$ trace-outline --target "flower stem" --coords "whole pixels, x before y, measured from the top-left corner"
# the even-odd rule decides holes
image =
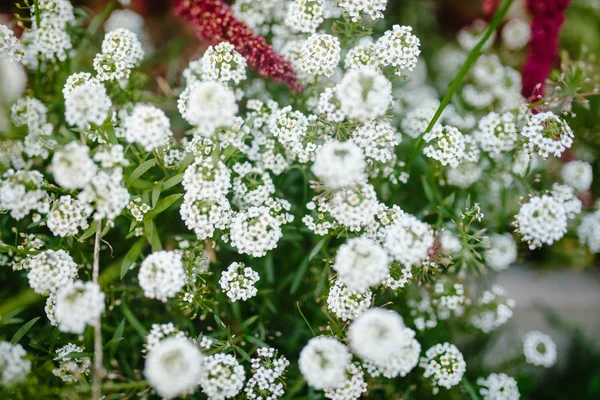
[[[104,374],[103,363],[101,328],[101,320],[99,316],[94,325],[94,366],[93,371],[92,394],[93,400],[99,400],[101,396],[101,379]],[[98,284],[99,280],[99,264],[100,242],[102,234],[102,226],[101,221],[98,221],[95,239],[94,250],[94,255],[92,277],[94,283]]]

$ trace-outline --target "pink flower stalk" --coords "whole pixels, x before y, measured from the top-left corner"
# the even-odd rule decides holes
[[[213,45],[223,41],[231,43],[247,60],[248,65],[262,76],[269,77],[276,82],[287,84],[293,91],[303,91],[302,87],[296,78],[296,74],[292,67],[290,62],[286,60],[269,45],[264,38],[255,34],[252,29],[243,22],[236,19],[230,6],[221,0],[174,0],[175,14],[186,19],[195,27],[198,37],[209,42]]]

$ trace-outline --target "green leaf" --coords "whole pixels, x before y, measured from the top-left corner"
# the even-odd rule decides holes
[[[140,337],[145,338],[148,334],[148,332],[140,322],[135,316],[126,302],[122,302],[120,306],[124,316],[128,320],[132,327],[136,330]]]
[[[97,221],[93,221],[88,228],[82,235],[82,236],[77,240],[81,242],[95,234],[97,225]]]
[[[157,161],[154,157],[151,159],[146,161],[140,164],[132,173],[129,177],[126,182],[126,186],[129,187],[140,177],[151,168],[156,165]]]
[[[178,184],[182,182],[183,178],[183,174],[178,174],[166,180],[163,185],[163,190],[167,190]]]
[[[235,351],[239,353],[244,359],[250,363],[252,362],[251,357],[247,354],[248,353],[238,346],[234,345],[234,347]]]
[[[19,341],[32,327],[41,317],[36,317],[31,320],[25,324],[15,333],[10,342],[13,345],[19,342]]]
[[[319,252],[323,246],[327,243],[330,238],[326,236],[319,241],[312,250],[303,260],[295,276],[290,289],[290,294],[294,294],[297,290],[308,268],[310,262]]]
[[[152,207],[156,207],[156,205],[160,196],[162,189],[162,183],[157,183],[152,190]]]
[[[108,348],[116,348],[119,342],[123,340],[123,336],[125,325],[126,319],[123,319],[115,331],[115,332],[112,338],[104,345]]]
[[[177,201],[184,195],[178,192],[178,194],[174,194],[166,197],[160,200],[154,208],[147,213],[144,217],[145,220],[151,220],[159,214],[167,209]]]
[[[131,266],[137,259],[141,253],[143,246],[144,242],[144,238],[141,238],[135,243],[133,245],[126,254],[122,262],[120,272],[120,279],[122,280],[129,270]]]
[[[462,382],[464,387],[466,391],[469,395],[471,400],[480,400],[475,390],[466,377],[463,377]]]
[[[216,322],[220,329],[226,330],[226,326],[222,320],[215,314],[214,313],[214,318]]]

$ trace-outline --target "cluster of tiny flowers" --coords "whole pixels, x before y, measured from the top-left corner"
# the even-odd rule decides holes
[[[347,70],[365,68],[371,68],[376,69],[380,68],[379,61],[375,56],[374,51],[374,44],[370,41],[366,43],[360,43],[355,46],[348,51],[344,59],[344,66]]]
[[[36,99],[31,97],[23,97],[15,102],[11,108],[11,118],[13,123],[18,127],[26,126],[28,133],[24,140],[24,146],[23,151],[30,157],[38,156],[46,159],[49,155],[49,149],[56,147],[56,141],[48,136],[52,135],[53,125],[47,121],[47,108],[43,103]]]
[[[151,254],[142,262],[138,276],[140,286],[143,290],[146,297],[160,300],[164,302],[179,293],[185,284],[186,276],[180,253],[175,251],[159,251]]]
[[[341,51],[339,38],[326,34],[322,34],[314,33],[306,40],[301,49],[299,63],[299,67],[301,71],[309,75],[323,75],[328,77],[332,76],[340,60],[340,55]]]
[[[372,299],[372,293],[369,289],[363,290],[350,290],[339,278],[330,289],[327,300],[328,309],[343,321],[352,320],[359,316],[370,307]]]
[[[212,400],[222,400],[235,397],[242,390],[245,379],[245,372],[243,366],[241,366],[234,356],[229,354],[218,353],[205,358],[200,375],[199,383],[204,393]]]
[[[390,265],[390,272],[389,276],[382,281],[382,285],[392,290],[397,290],[405,287],[410,280],[413,276],[411,267],[405,266],[394,260]]]
[[[350,140],[360,147],[367,159],[376,162],[386,163],[392,161],[395,156],[395,146],[400,143],[401,137],[393,128],[389,122],[384,120],[366,122],[352,132]]]
[[[356,232],[373,223],[379,204],[375,191],[372,185],[366,184],[361,184],[359,186],[340,190],[334,193],[329,202],[329,211],[332,217],[341,225],[351,231]]]
[[[66,357],[72,353],[83,353],[86,349],[69,342],[68,344],[60,348],[56,352],[56,356],[53,360],[58,362],[59,366],[51,371],[53,374],[61,379],[65,382],[76,382],[90,373],[91,360],[87,357]]]
[[[173,398],[185,393],[192,392],[198,384],[198,381],[203,365],[204,356],[195,344],[186,338],[174,337],[170,337],[159,342],[156,347],[149,352],[145,362],[144,374],[148,382],[161,397],[166,398]]]
[[[170,121],[163,111],[154,106],[143,104],[136,104],[131,113],[124,121],[123,125],[127,142],[140,144],[145,150],[149,152],[159,147],[166,145],[172,134],[170,127]]]
[[[142,45],[135,33],[123,28],[118,28],[107,33],[102,43],[102,52],[96,55],[93,65],[97,73],[97,77],[102,81],[113,80],[124,80],[129,78],[132,69],[140,63],[144,56]]]
[[[117,167],[124,167],[129,165],[129,160],[125,156],[124,151],[124,147],[119,144],[114,144],[112,145],[98,148],[93,157],[94,161],[100,164],[101,168],[109,169]]]
[[[420,367],[425,369],[423,376],[430,379],[433,387],[433,393],[436,394],[439,392],[439,386],[448,389],[460,383],[466,370],[466,364],[462,355],[455,345],[446,342],[442,344],[438,344],[432,347],[425,352],[425,357],[422,357],[419,364]]]
[[[324,6],[324,0],[296,0],[290,2],[285,21],[285,23],[295,31],[307,33],[313,33],[324,20],[323,16]]]
[[[429,132],[424,137],[425,141],[430,144],[423,149],[423,153],[428,157],[439,161],[444,166],[448,165],[453,168],[457,167],[465,155],[465,140],[463,134],[455,127],[445,125],[443,126],[438,124]]]
[[[361,367],[354,363],[348,364],[346,375],[346,380],[342,386],[332,389],[326,389],[324,392],[325,398],[336,400],[353,400],[358,399],[366,392],[368,387],[364,377],[364,373]]]
[[[452,315],[457,316],[461,316],[464,312],[464,306],[467,301],[465,297],[464,288],[462,284],[456,283],[449,285],[442,282],[437,282],[434,286],[433,295],[431,299],[431,305],[437,310],[437,318],[441,320],[448,320]]]
[[[401,316],[397,312],[376,308],[372,308],[361,315],[349,326],[348,337],[352,351],[369,365],[368,371],[374,376],[381,374],[388,378],[403,377],[409,373],[418,363],[421,346],[415,338],[415,331],[405,326]]]
[[[90,281],[84,282],[78,280],[63,287],[56,292],[56,307],[54,312],[59,328],[62,332],[67,332],[81,334],[84,332],[86,325],[93,325],[104,311],[105,307],[105,295],[101,291],[99,285]]]
[[[0,364],[2,367],[0,370],[0,383],[4,386],[11,386],[25,380],[26,376],[31,371],[31,362],[25,358],[26,352],[20,344],[14,344],[4,341],[0,341]]]
[[[95,211],[93,216],[94,220],[98,220],[107,219],[111,220],[117,217],[127,205],[130,199],[130,195],[126,188],[122,187],[122,172],[119,167],[109,173],[101,170],[88,185],[87,184],[77,198],[90,207],[94,206]]]
[[[402,264],[408,266],[413,266],[421,264],[422,260],[426,258],[429,250],[434,245],[434,233],[430,226],[411,215],[405,213],[391,225],[385,229],[385,237],[384,246],[391,256]]]
[[[12,218],[19,220],[28,215],[31,211],[35,210],[39,212],[43,212],[45,207],[45,199],[47,195],[46,191],[40,188],[44,182],[43,175],[37,171],[29,171],[23,170],[15,171],[11,169],[4,173],[0,182],[0,210],[9,210]]]
[[[519,50],[526,46],[531,37],[531,30],[530,23],[524,19],[516,18],[512,18],[503,26],[501,34],[502,42],[505,47],[511,50]]]
[[[561,170],[561,174],[564,182],[579,192],[584,192],[590,189],[593,179],[593,174],[592,167],[588,162],[575,160],[564,164]]]
[[[257,291],[255,285],[260,278],[258,273],[249,267],[245,267],[244,263],[234,262],[223,272],[219,281],[221,288],[233,302],[240,300],[245,301],[257,295]]]
[[[52,250],[47,250],[38,254],[28,257],[20,263],[18,268],[28,270],[28,278],[30,287],[37,293],[43,295],[47,295],[53,293],[72,282],[77,276],[77,265],[69,254],[65,251],[61,249],[56,251]]]
[[[351,142],[339,142],[334,140],[323,145],[316,154],[315,161],[310,169],[324,184],[328,189],[338,189],[344,187],[363,181],[365,177],[364,171],[366,167],[366,163],[361,149],[355,144]]]
[[[6,56],[10,58],[16,62],[20,62],[23,58],[23,51],[22,46],[18,39],[15,36],[12,30],[6,26],[0,23],[0,57]]]
[[[289,361],[283,356],[278,357],[275,349],[263,347],[257,350],[257,357],[251,359],[252,375],[248,380],[244,389],[245,394],[249,400],[275,400],[284,395],[283,385],[282,381],[285,377],[286,368],[290,365]]]
[[[576,197],[575,190],[571,187],[565,184],[554,183],[550,192],[551,196],[562,204],[565,210],[568,219],[573,219],[577,215],[581,213],[582,207],[582,203],[580,199]]]
[[[198,133],[209,138],[213,137],[217,128],[229,126],[234,122],[234,118],[238,111],[235,94],[230,88],[219,82],[213,81],[198,81],[192,83],[183,91],[178,100],[178,109],[183,118],[191,124],[197,127]]]
[[[489,237],[489,248],[486,250],[485,255],[486,264],[495,271],[505,270],[517,260],[517,246],[515,241],[510,233],[505,233],[503,234],[491,234]]]
[[[577,230],[579,240],[582,245],[587,245],[592,253],[600,253],[600,211],[596,211],[588,214],[583,217],[580,225]]]
[[[514,378],[503,373],[492,373],[486,378],[479,377],[476,382],[479,387],[480,385],[479,394],[482,396],[483,400],[520,400],[520,394],[516,381]]]
[[[251,206],[260,206],[267,202],[275,192],[275,186],[269,174],[257,167],[253,167],[249,162],[235,164],[232,169],[237,175],[233,180],[232,191],[234,195],[233,203],[242,209]]]
[[[272,113],[272,115],[269,121],[269,131],[279,142],[285,146],[290,146],[297,142],[306,135],[308,128],[309,122],[307,117],[299,111],[295,110],[293,111],[291,106],[287,106]]]
[[[523,338],[523,353],[527,362],[536,366],[542,366],[548,368],[553,366],[557,360],[557,346],[551,337],[539,331],[529,331]]]
[[[528,242],[530,249],[534,249],[540,247],[544,244],[551,245],[562,238],[567,230],[567,214],[564,207],[560,201],[549,195],[543,195],[531,198],[529,202],[523,204],[515,218],[514,224],[521,235],[523,240]]]
[[[391,90],[393,86],[380,71],[364,68],[347,71],[340,83],[336,87],[336,95],[339,100],[341,112],[349,118],[357,120],[361,122],[368,122],[385,114],[392,100]]]
[[[523,129],[521,133],[527,140],[527,147],[531,153],[536,152],[542,157],[546,158],[550,155],[560,157],[562,153],[572,145],[574,136],[573,131],[566,122],[556,115],[551,112],[545,112],[536,114],[529,114],[527,124]]]
[[[336,96],[335,88],[328,87],[320,94],[318,103],[317,108],[318,113],[324,116],[327,121],[332,122],[341,122],[345,119],[345,115],[340,109],[340,103]]]
[[[385,11],[387,4],[387,0],[343,0],[339,2],[339,7],[342,8],[343,12],[351,17],[353,22],[357,22],[361,21],[361,14],[366,14],[372,19],[376,19],[383,18],[383,12]]]
[[[86,186],[95,177],[98,168],[89,155],[90,148],[84,144],[74,141],[69,143],[61,150],[54,153],[50,168],[53,174],[54,179],[59,186],[69,189],[80,189]]]
[[[256,257],[264,257],[268,251],[276,248],[279,240],[283,235],[281,228],[282,222],[276,217],[271,214],[271,208],[264,206],[252,206],[246,210],[238,212],[232,219],[230,226],[230,236],[231,244],[237,249],[240,254],[247,254]]]
[[[306,208],[315,214],[315,216],[307,214],[302,218],[302,222],[306,225],[306,227],[317,235],[323,236],[328,234],[333,229],[337,228],[337,222],[331,218],[327,218],[330,212],[329,203],[322,197],[315,197],[313,200],[307,203]]]
[[[231,215],[231,207],[226,197],[221,197],[217,199],[205,198],[207,199],[197,199],[192,195],[185,194],[180,210],[180,214],[188,229],[193,230],[200,241],[213,236],[216,229],[225,229],[228,225]]]
[[[81,129],[86,129],[91,123],[98,126],[103,124],[108,117],[108,113],[112,105],[111,101],[103,84],[92,80],[72,88],[74,89],[65,97],[65,119],[69,125],[73,125]]]
[[[495,157],[499,156],[504,152],[509,152],[515,148],[518,138],[518,134],[515,115],[510,112],[499,114],[492,112],[480,119],[478,125],[478,129],[474,132],[474,136],[482,150],[488,152]]]
[[[220,81],[226,83],[232,80],[236,85],[246,78],[246,70],[247,64],[245,58],[239,53],[235,49],[233,45],[227,42],[222,42],[214,46],[210,46],[203,55],[202,62],[202,78],[205,80]]]
[[[197,158],[193,164],[186,168],[182,183],[187,195],[191,196],[198,199],[207,199],[224,197],[228,192],[231,186],[229,169],[222,162],[214,163],[211,158]]]
[[[421,53],[420,48],[420,41],[416,36],[412,34],[412,27],[406,26],[394,25],[391,30],[386,31],[383,36],[376,41],[373,48],[376,57],[381,65],[387,66],[391,66],[395,68],[395,74],[401,76],[405,70],[412,71],[417,66],[418,57]]]
[[[413,138],[417,138],[425,132],[438,107],[438,102],[437,101],[428,102],[408,112],[401,123],[401,128],[402,132]]]
[[[513,315],[513,309],[515,305],[514,300],[506,297],[507,292],[504,288],[498,285],[493,285],[490,289],[483,292],[476,304],[477,309],[471,319],[471,323],[477,328],[486,333],[492,332],[507,322]]]
[[[56,60],[65,61],[72,48],[72,44],[69,35],[66,30],[67,26],[75,20],[73,8],[70,2],[66,0],[52,0],[50,1],[41,1],[36,5],[30,4],[30,12],[33,17],[32,30],[24,32],[22,39],[26,45],[24,62],[28,65],[33,66],[38,64],[37,56],[41,57],[41,59],[52,62]],[[39,17],[39,27],[37,22]]]
[[[333,267],[338,275],[338,279],[347,285],[349,289],[363,291],[378,284],[389,275],[389,266],[390,260],[386,251],[375,241],[366,237],[359,237],[350,239],[338,249]]]
[[[329,389],[334,389],[342,386],[346,380],[346,373],[348,365],[351,361],[351,355],[346,347],[334,338],[326,337],[320,337],[311,338],[301,351],[299,357],[298,365],[301,372],[308,385],[318,390]]]
[[[130,211],[135,220],[139,222],[143,221],[145,214],[150,210],[150,206],[146,203],[142,203],[139,197],[131,201],[126,208]]]
[[[160,343],[165,339],[173,337],[181,339],[185,339],[185,333],[178,330],[174,325],[175,324],[169,322],[165,324],[153,324],[151,328],[149,333],[146,338],[146,350],[150,352],[159,346]]]

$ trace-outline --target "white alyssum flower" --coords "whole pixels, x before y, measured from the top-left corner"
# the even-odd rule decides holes
[[[483,172],[482,168],[478,165],[474,163],[468,162],[462,162],[455,168],[448,168],[447,173],[447,183],[451,185],[459,187],[464,189],[469,187],[479,180],[481,177]]]
[[[246,267],[244,263],[233,262],[226,270],[222,272],[219,284],[228,297],[230,299],[234,302],[238,300],[245,301],[257,295],[257,289],[255,285],[260,278],[259,274],[250,267]]]
[[[480,41],[483,37],[485,33],[488,26],[485,20],[477,19],[470,25],[460,30],[457,36],[457,40],[460,46],[467,52],[471,51]],[[497,33],[493,32],[489,39],[485,43],[483,47],[484,50],[490,47],[494,42],[496,38],[496,34]]]
[[[181,217],[188,229],[193,230],[199,240],[204,240],[212,237],[217,229],[222,230],[226,229],[230,221],[232,214],[231,206],[227,198],[223,196],[216,198],[200,198],[190,193],[186,193],[184,200],[180,208],[180,213]]]
[[[180,253],[175,251],[159,251],[151,254],[142,262],[138,276],[140,286],[143,290],[146,297],[160,300],[164,302],[173,297],[183,288],[186,278],[185,272]]]
[[[504,233],[502,234],[491,234],[489,237],[489,247],[485,252],[485,257],[486,265],[495,271],[499,271],[507,269],[511,265],[517,261],[517,244],[510,233]]]
[[[56,251],[49,249],[35,255],[27,257],[19,266],[28,270],[28,278],[30,287],[37,293],[43,295],[54,293],[74,280],[77,276],[78,266],[67,252],[61,249]]]
[[[530,152],[536,152],[543,158],[547,158],[550,154],[556,157],[560,157],[562,153],[572,145],[574,136],[573,132],[567,123],[558,116],[551,112],[545,112],[541,113],[528,115],[526,126],[522,129],[521,133],[527,140],[526,145]]]
[[[512,18],[503,26],[501,34],[502,42],[505,47],[511,50],[519,50],[526,46],[531,37],[531,32],[530,23],[524,19],[516,18]]]
[[[215,165],[210,157],[205,158],[197,158],[194,163],[187,167],[185,171],[182,183],[187,195],[195,199],[219,199],[226,196],[231,186],[231,173],[224,163],[220,161]]]
[[[531,250],[540,247],[544,244],[551,245],[562,238],[567,230],[567,214],[562,203],[551,196],[547,195],[532,197],[529,202],[523,204],[515,218],[514,224],[517,230],[522,236],[522,240],[527,241]]]
[[[471,317],[471,324],[485,333],[489,333],[495,330],[507,322],[513,315],[513,310],[515,306],[515,301],[507,297],[507,291],[502,287],[498,285],[492,285],[490,289],[483,292],[477,301],[474,309],[474,313]]]
[[[348,288],[348,286],[338,279],[330,289],[327,300],[328,309],[339,318],[343,321],[352,320],[356,318],[370,307],[372,299],[372,293],[370,289],[360,290],[353,290]]]
[[[53,174],[55,180],[58,185],[67,189],[80,189],[86,186],[95,177],[98,168],[89,155],[90,150],[87,145],[73,141],[68,144],[61,150],[55,152],[52,161],[50,168]]]
[[[129,30],[123,28],[119,28],[114,30],[109,31],[105,36],[102,43],[102,54],[110,55],[116,60],[122,61],[130,69],[138,65],[144,57],[144,52],[141,43],[136,34]]]
[[[276,248],[279,240],[283,235],[281,228],[282,224],[280,220],[271,214],[271,210],[267,207],[263,206],[252,206],[246,210],[238,212],[231,220],[230,231],[230,235],[231,245],[237,249],[238,253],[250,255],[254,257],[264,257],[268,251]]]
[[[395,154],[395,147],[401,142],[401,135],[395,131],[389,121],[385,120],[368,121],[361,125],[352,132],[349,140],[357,145],[363,152],[366,158],[371,162],[377,162],[386,163],[394,160]]]
[[[93,77],[92,74],[85,72],[80,72],[72,74],[68,77],[66,82],[63,88],[62,92],[65,99],[71,94],[76,87],[80,86],[89,82],[96,84],[100,84],[99,80]]]
[[[19,41],[15,36],[12,30],[5,25],[0,24],[0,58],[5,56],[10,58],[16,62],[20,62],[23,58],[24,53],[22,45]]]
[[[204,393],[212,400],[221,400],[233,398],[239,394],[243,387],[245,379],[245,372],[243,366],[236,360],[234,356],[229,354],[218,353],[205,358],[203,367],[201,370],[199,383]]]
[[[284,395],[284,389],[283,381],[285,377],[286,368],[290,365],[289,361],[283,356],[277,357],[277,351],[272,348],[263,347],[257,350],[257,357],[251,359],[252,371],[252,375],[248,380],[244,389],[245,394],[249,400],[259,400],[266,399],[275,400]]]
[[[269,173],[258,167],[254,166],[248,162],[234,164],[232,169],[237,175],[233,180],[232,190],[233,194],[233,203],[242,209],[252,206],[259,206],[265,204],[275,193],[276,189],[273,181]]]
[[[235,94],[230,88],[219,82],[213,81],[199,81],[191,84],[183,91],[178,100],[178,109],[183,118],[191,124],[197,126],[199,134],[209,138],[213,137],[217,128],[229,126],[234,122],[234,118],[238,111]]]
[[[592,165],[584,161],[575,160],[564,164],[561,170],[561,174],[564,182],[579,192],[584,192],[590,189],[593,179]]]
[[[351,142],[341,142],[334,140],[323,145],[316,153],[315,161],[310,169],[324,184],[328,189],[337,189],[361,182],[366,179],[365,173],[366,163],[361,149],[355,144]]]
[[[41,0],[38,4],[40,22],[39,27],[46,27],[50,26],[62,29],[65,29],[67,25],[73,23],[75,19],[73,7],[68,0]],[[36,8],[32,3],[30,6],[30,11],[32,15],[36,13]],[[38,29],[37,20],[33,20],[33,29]]]
[[[298,365],[301,372],[308,385],[318,390],[329,389],[334,389],[342,386],[346,380],[346,372],[351,360],[351,356],[347,348],[337,340],[333,338],[323,336],[311,338],[301,351],[299,357]]]
[[[341,245],[337,252],[333,269],[338,273],[338,278],[347,285],[350,289],[363,291],[380,283],[389,273],[389,266],[390,260],[386,251],[375,241],[366,237],[350,238],[345,244]]]
[[[527,362],[536,366],[542,366],[548,368],[553,366],[557,360],[557,346],[550,336],[539,331],[529,331],[523,338],[523,352]]]
[[[310,33],[314,33],[318,27],[324,20],[323,16],[324,6],[324,0],[293,0],[289,5],[285,21],[286,25],[287,25],[297,32]]]
[[[288,105],[279,110],[275,110],[271,115],[268,125],[268,128],[271,134],[282,144],[289,147],[298,142],[307,134],[309,123],[307,116],[297,110],[292,110],[292,107]]]
[[[368,122],[378,117],[384,116],[392,100],[391,90],[392,86],[382,73],[371,69],[361,68],[346,72],[340,83],[336,87],[336,93],[340,103],[340,109],[348,118],[357,120],[361,122]]]
[[[353,232],[359,231],[374,222],[374,217],[378,210],[379,203],[373,186],[365,183],[354,187],[349,187],[335,192],[329,201],[329,211],[332,217],[341,225]]]
[[[164,324],[153,324],[146,338],[146,350],[149,352],[157,348],[160,343],[165,340],[172,337],[182,339],[186,339],[185,333],[176,328],[173,323],[169,322]]]
[[[577,215],[581,213],[582,207],[582,202],[577,197],[573,188],[565,184],[554,183],[550,192],[551,196],[562,204],[565,210],[568,219],[573,219]]]
[[[479,377],[476,382],[479,387],[479,394],[482,396],[483,400],[520,400],[520,394],[516,381],[514,378],[503,373],[492,373],[487,378]]]
[[[424,139],[429,145],[423,149],[423,153],[428,157],[439,161],[444,166],[448,165],[454,169],[459,165],[465,154],[465,139],[463,135],[457,128],[450,126],[437,124],[432,130],[424,135]]]
[[[121,168],[114,168],[111,172],[99,171],[88,185],[79,194],[78,199],[89,207],[90,211],[95,210],[93,217],[96,220],[107,219],[112,220],[118,216],[127,205],[130,199],[129,192],[122,185],[122,172]]]
[[[348,337],[352,351],[367,363],[372,365],[382,374],[386,377],[391,378],[408,374],[418,364],[421,347],[415,337],[415,331],[405,326],[402,317],[393,311],[376,308],[372,308],[361,315],[351,323],[348,333]]]
[[[151,105],[141,104],[136,104],[130,115],[124,120],[123,125],[127,142],[140,144],[146,151],[150,152],[159,147],[166,145],[173,134],[170,128],[170,120],[162,110]]]
[[[415,217],[409,214],[405,213],[396,221],[386,229],[385,233],[384,246],[393,258],[402,264],[408,266],[414,266],[418,265],[427,257],[429,249],[434,245],[434,232],[428,224],[420,221]]]
[[[58,325],[60,331],[81,334],[84,332],[86,325],[93,325],[105,310],[105,295],[100,289],[99,285],[90,281],[84,282],[78,280],[59,289],[56,294],[56,302],[55,315]]]
[[[438,100],[433,100],[431,101],[427,101],[423,104],[407,113],[400,125],[402,133],[406,134],[412,138],[417,138],[425,132],[439,105]]]
[[[58,27],[48,25],[34,30],[24,32],[21,38],[25,46],[25,56],[23,63],[31,68],[38,65],[38,55],[43,60],[52,63],[59,61],[64,62],[67,58],[73,47],[70,36],[65,29]]]
[[[474,136],[482,150],[488,152],[494,157],[498,157],[504,152],[508,152],[514,149],[519,137],[517,128],[515,115],[511,112],[507,112],[500,114],[492,112],[482,118],[478,123],[478,129],[474,132]]]
[[[376,41],[373,49],[376,57],[381,65],[394,67],[396,75],[402,76],[405,71],[413,71],[417,64],[418,58],[420,54],[420,41],[416,36],[412,34],[412,27],[406,26],[394,25],[391,30],[386,31],[383,36]]]
[[[203,362],[205,358],[196,345],[187,339],[178,337],[172,337],[162,341],[154,348],[149,352],[145,362],[144,374],[149,383],[160,396],[168,399],[176,397],[182,394],[193,392],[198,384],[198,380],[204,367]]]
[[[25,380],[26,376],[31,371],[31,362],[25,358],[27,354],[26,352],[20,344],[14,344],[4,341],[0,341],[0,364],[2,367],[0,370],[0,383],[4,386],[11,386]]]
[[[409,266],[404,266],[397,261],[393,261],[390,265],[390,274],[382,281],[382,285],[385,287],[395,291],[396,290],[404,288],[413,276],[412,272],[412,268]]]
[[[3,174],[0,180],[0,210],[9,210],[12,218],[19,220],[25,217],[33,210],[40,212],[46,207],[47,192],[41,188],[44,182],[43,174],[35,170],[31,171],[23,170],[15,171],[10,169]]]
[[[594,253],[600,253],[600,211],[595,211],[584,216],[579,227],[578,226],[577,233],[579,238],[579,242],[583,245],[587,245],[590,251]]]
[[[346,373],[346,380],[342,386],[332,389],[325,389],[324,394],[326,399],[337,400],[352,400],[359,399],[367,390],[367,384],[364,377],[364,373],[361,367],[355,363],[352,363],[348,365]]]
[[[309,75],[323,75],[328,77],[332,76],[340,60],[340,55],[341,51],[339,39],[331,35],[314,33],[306,40],[302,47],[300,52],[299,67],[301,71]]]
[[[72,343],[68,343],[68,344],[58,349],[54,361],[58,361],[58,368],[53,369],[51,372],[65,382],[76,382],[88,375],[90,372],[91,361],[89,357],[71,357],[67,358],[68,355],[72,353],[82,353],[85,351],[85,347],[78,346]]]
[[[339,2],[339,6],[343,11],[344,13],[350,16],[353,22],[358,22],[362,20],[361,14],[367,14],[372,20],[383,18],[383,12],[386,10],[387,0],[342,0]]]
[[[65,119],[69,125],[73,125],[81,129],[85,129],[91,124],[100,126],[105,122],[108,117],[108,113],[112,105],[111,101],[106,91],[105,85],[90,80],[75,87],[65,99]]]
[[[379,61],[375,55],[373,42],[367,43],[359,43],[348,51],[344,59],[344,66],[346,70],[365,68],[379,69],[380,67]]]
[[[430,379],[434,388],[432,393],[437,394],[440,386],[448,389],[460,383],[466,370],[466,365],[462,353],[457,349],[455,345],[445,342],[446,343],[436,345],[427,350],[424,357],[421,358],[419,366],[425,370],[423,376]]]
[[[247,64],[246,60],[240,53],[236,51],[234,46],[230,43],[226,42],[222,42],[214,46],[210,46],[204,53],[201,64],[203,80],[210,81],[218,81],[226,83],[230,81],[237,84],[246,79],[246,72]]]

